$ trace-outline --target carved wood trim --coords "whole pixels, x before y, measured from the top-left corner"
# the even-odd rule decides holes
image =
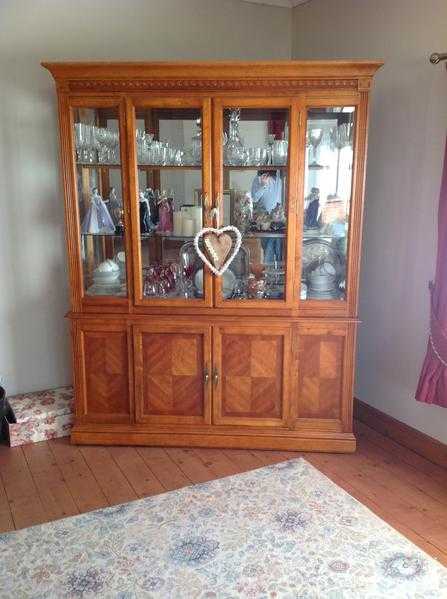
[[[229,91],[252,90],[262,90],[266,89],[284,91],[288,90],[293,91],[306,89],[358,89],[359,82],[356,78],[342,79],[317,78],[301,79],[245,79],[241,80],[233,79],[94,79],[85,79],[71,80],[67,83],[71,92],[92,90],[97,91],[101,90],[108,91],[151,91],[155,90],[162,91]]]

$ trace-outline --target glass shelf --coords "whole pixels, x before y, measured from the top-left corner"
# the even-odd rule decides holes
[[[232,165],[224,164],[224,169],[229,170],[254,170],[259,171],[257,170],[268,171],[286,171],[288,167],[287,165],[236,165],[238,166]]]
[[[284,232],[276,231],[247,231],[244,235],[244,237],[249,238],[282,238],[286,237],[286,233],[283,231]]]
[[[150,234],[140,234],[140,238],[143,240],[157,239],[175,241],[189,241],[193,240],[195,236],[183,236],[171,235],[156,233],[157,232]]]
[[[198,170],[202,169],[202,165],[198,164],[184,165],[164,165],[142,164],[138,164],[138,170],[158,170],[162,169],[175,170]]]
[[[121,239],[125,236],[123,234],[105,233],[81,233],[82,237],[104,237],[113,238],[117,238]]]
[[[105,169],[121,169],[121,164],[115,163],[90,163],[76,162],[76,166],[78,166],[82,168],[91,169],[96,169],[100,168]]]

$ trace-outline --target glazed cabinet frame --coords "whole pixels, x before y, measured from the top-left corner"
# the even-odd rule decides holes
[[[274,61],[270,62],[140,63],[43,63],[55,79],[58,97],[60,145],[71,300],[70,312],[76,413],[71,442],[80,443],[225,447],[263,449],[354,452],[355,446],[352,418],[355,349],[369,98],[373,76],[382,63],[375,61]],[[287,174],[287,230],[285,291],[281,299],[223,299],[221,280],[204,267],[203,297],[191,299],[144,297],[138,197],[138,159],[135,140],[138,109],[191,108],[202,110],[202,201],[204,226],[216,226],[215,214],[223,214],[224,168],[222,141],[224,108],[288,109],[289,138],[287,166],[283,167]],[[355,107],[351,190],[346,255],[346,299],[301,299],[307,120],[310,109]],[[81,108],[112,108],[119,117],[120,158],[126,261],[127,297],[89,296],[84,290],[74,131],[74,110]]]
[[[73,110],[87,108],[103,109],[114,109],[118,110],[120,148],[120,159],[122,194],[124,211],[125,243],[126,256],[131,256],[133,247],[130,210],[131,201],[129,193],[129,166],[126,139],[126,105],[123,97],[100,95],[83,96],[59,95],[59,104],[60,134],[62,168],[63,172],[66,224],[66,239],[67,243],[72,311],[93,312],[104,310],[114,312],[129,312],[133,296],[131,281],[133,280],[131,260],[126,260],[127,297],[111,296],[90,296],[84,293],[84,280],[81,256],[81,228],[77,179],[77,165],[75,160],[74,127]]]
[[[300,105],[302,101],[302,93],[294,97],[257,97],[245,98],[220,95],[213,99],[213,193],[214,202],[213,207],[217,207],[219,216],[223,213],[222,199],[224,190],[224,168],[230,168],[224,166],[222,144],[224,119],[223,114],[225,109],[238,108],[252,108],[285,109],[289,111],[290,140],[287,164],[286,163],[287,183],[286,195],[287,205],[286,217],[287,227],[285,295],[283,300],[265,300],[245,299],[241,301],[222,298],[221,278],[216,278],[215,285],[214,306],[220,309],[231,308],[237,311],[243,309],[261,309],[267,313],[272,310],[294,309],[294,288],[295,264],[294,257],[296,249],[295,241],[297,232],[297,186],[299,155],[298,143],[299,133]],[[222,224],[217,222],[217,227]]]
[[[182,97],[176,96],[150,97],[146,95],[126,97],[126,115],[130,172],[130,180],[129,185],[131,201],[130,206],[132,225],[132,254],[134,271],[136,275],[134,279],[134,305],[139,308],[155,306],[167,308],[188,306],[194,308],[212,307],[213,281],[209,268],[204,268],[204,297],[185,300],[181,298],[168,299],[162,298],[144,298],[143,294],[141,273],[142,267],[141,246],[139,237],[140,225],[139,213],[137,209],[138,185],[138,164],[135,145],[136,115],[136,109],[161,108],[200,108],[202,116],[202,181],[203,215],[204,226],[211,226],[210,208],[211,186],[211,97]],[[163,169],[162,165],[153,168]]]

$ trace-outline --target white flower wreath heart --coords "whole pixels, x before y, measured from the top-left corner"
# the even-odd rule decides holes
[[[205,265],[217,276],[222,276],[236,256],[242,244],[242,237],[240,231],[235,227],[230,225],[219,228],[202,228],[196,235],[194,241],[194,246],[198,255]],[[202,238],[206,250],[210,258],[200,249],[199,244]],[[231,232],[235,235],[235,239],[234,246],[231,236],[227,234]],[[231,242],[228,246],[228,238]]]

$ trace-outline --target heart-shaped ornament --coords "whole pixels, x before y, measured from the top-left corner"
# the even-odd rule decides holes
[[[226,226],[218,229],[214,228],[204,228],[199,231],[195,237],[194,244],[197,254],[216,276],[220,276],[226,271],[241,247],[242,239],[239,229],[233,226]],[[201,250],[199,245],[203,238],[203,244],[206,254]],[[233,239],[230,233],[234,233],[235,239]]]

